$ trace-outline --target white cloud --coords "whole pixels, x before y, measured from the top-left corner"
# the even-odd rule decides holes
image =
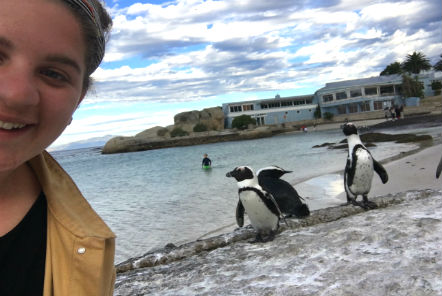
[[[86,102],[90,104],[101,102],[134,102],[138,101],[155,102],[207,102],[210,98],[230,93],[244,93],[244,99],[254,97],[253,93],[312,87],[321,88],[326,82],[377,75],[389,63],[400,61],[413,51],[420,51],[432,59],[438,59],[442,42],[442,10],[440,1],[394,1],[348,0],[319,2],[313,1],[276,1],[258,0],[226,1],[181,0],[159,5],[137,3],[127,7],[114,6],[112,10],[114,25],[104,62],[114,62],[116,66],[109,68],[112,63],[105,64],[93,74],[96,81],[96,92],[88,95]],[[141,125],[160,121],[161,116],[145,111],[152,120],[132,119],[131,124]],[[87,132],[86,124],[74,124],[66,132],[76,130]],[[125,132],[116,126],[108,124],[109,129]],[[96,116],[95,121],[105,122],[106,118]],[[174,115],[169,114],[169,121]]]

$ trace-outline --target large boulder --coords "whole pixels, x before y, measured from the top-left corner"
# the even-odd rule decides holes
[[[178,114],[174,116],[174,126],[182,129],[188,132],[192,132],[195,125],[198,124],[204,124],[210,130],[217,130],[219,131],[224,129],[224,114],[221,107],[214,107],[210,108],[206,108],[201,111],[193,111],[183,112]]]

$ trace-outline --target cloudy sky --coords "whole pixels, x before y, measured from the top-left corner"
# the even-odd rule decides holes
[[[277,94],[284,96],[311,94],[327,82],[376,76],[389,64],[396,61],[402,62],[406,56],[414,51],[423,52],[434,65],[442,53],[442,6],[440,0],[383,1],[351,0],[206,0],[147,1],[125,0],[105,0],[114,22],[104,61],[94,74],[95,85],[75,114],[73,122],[52,146],[108,135],[132,135],[154,126],[165,126],[173,124],[173,116],[180,112],[219,106],[226,102],[271,98]]]

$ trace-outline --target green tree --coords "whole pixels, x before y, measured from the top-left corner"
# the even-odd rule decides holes
[[[419,52],[413,52],[413,54],[411,54],[407,55],[406,59],[403,63],[402,66],[403,70],[407,71],[407,72],[415,74],[419,74],[422,70],[428,70],[432,68],[428,58],[426,58],[424,54]]]
[[[442,71],[442,54],[440,55],[441,59],[433,66],[434,69],[438,71]]]
[[[423,91],[424,87],[422,83],[419,81],[417,77],[413,78],[408,75],[404,74],[402,76],[402,90],[405,97],[418,97],[423,98],[424,96]]]
[[[436,81],[432,81],[431,86],[432,90],[434,91],[434,95],[440,95],[441,93],[442,86],[442,82],[440,81],[434,80]]]
[[[193,128],[193,131],[196,132],[203,132],[208,130],[207,126],[205,124],[201,123],[197,123]]]
[[[389,75],[397,74],[401,74],[403,72],[402,69],[401,64],[398,62],[394,62],[387,66],[380,74],[380,76]]]
[[[188,132],[178,127],[174,128],[170,133],[171,137],[178,137],[187,136],[188,134]]]
[[[324,119],[328,120],[332,120],[334,118],[334,114],[330,112],[326,112],[323,114],[324,118]]]
[[[235,117],[232,122],[232,128],[245,129],[247,129],[248,125],[251,124],[256,124],[256,120],[250,116],[248,115],[240,115],[242,116]]]

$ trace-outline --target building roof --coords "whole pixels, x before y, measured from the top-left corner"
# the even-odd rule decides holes
[[[383,84],[402,83],[402,76],[397,74],[394,75],[378,76],[373,77],[342,81],[326,83],[325,87],[318,90],[318,92],[322,92],[330,89],[347,88],[358,86],[372,85],[379,84]]]

